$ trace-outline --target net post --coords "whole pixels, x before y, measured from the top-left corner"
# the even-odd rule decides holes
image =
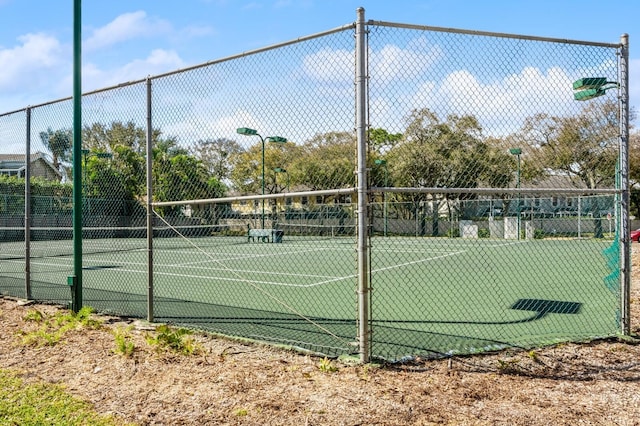
[[[367,47],[366,40],[365,9],[360,6],[357,10],[356,35],[356,74],[355,78],[356,102],[357,178],[358,205],[357,210],[357,242],[358,264],[358,339],[360,362],[365,363],[369,362],[370,354],[370,299],[368,229],[367,222],[368,216],[367,209],[368,197],[366,161],[367,153],[366,145],[367,107],[367,96],[366,53]]]
[[[153,132],[152,125],[152,82],[150,77],[146,78],[146,93],[147,97],[146,102],[147,117],[146,128],[146,178],[147,194],[146,205],[147,261],[147,319],[150,323],[154,321],[154,304],[153,261],[153,209],[152,200],[153,196],[152,185],[152,136]]]
[[[631,270],[630,243],[630,219],[629,214],[630,200],[629,177],[629,63],[629,35],[624,33],[621,37],[620,66],[620,104],[620,113],[619,170],[620,178],[620,232],[621,292],[621,312],[620,323],[622,335],[627,335],[631,334],[630,317],[630,292],[631,282],[630,278]]]

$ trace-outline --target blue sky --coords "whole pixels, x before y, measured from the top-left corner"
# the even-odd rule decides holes
[[[123,0],[101,1],[83,1],[82,11],[83,61],[83,90],[88,91],[201,63],[334,28],[355,21],[357,6],[365,7],[367,19],[444,27],[613,43],[619,42],[621,33],[630,33],[631,73],[631,105],[640,105],[640,49],[635,49],[637,18],[640,14],[640,1],[624,0],[595,1],[549,0],[394,0],[180,0]],[[0,112],[6,112],[68,96],[72,94],[72,72],[73,0],[0,0]]]

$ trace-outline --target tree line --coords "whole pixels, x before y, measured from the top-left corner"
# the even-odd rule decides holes
[[[618,152],[618,107],[614,101],[588,103],[576,116],[558,116],[542,113],[527,118],[519,130],[503,138],[486,136],[478,119],[472,115],[450,115],[442,118],[427,108],[413,110],[408,116],[403,133],[392,133],[380,128],[370,129],[368,136],[370,184],[377,187],[468,188],[500,188],[515,187],[517,177],[522,184],[540,184],[551,177],[561,176],[574,187],[592,189],[613,186]],[[227,138],[202,139],[186,146],[154,129],[152,136],[152,169],[155,201],[168,201],[215,198],[231,194],[259,194],[262,188],[262,145],[259,140],[248,146]],[[308,140],[274,144],[264,143],[264,187],[267,194],[302,190],[321,190],[355,186],[356,142],[354,132],[334,131],[315,135]],[[146,194],[146,131],[132,122],[115,121],[109,124],[95,123],[83,129],[84,192],[88,197],[142,200]],[[40,138],[51,154],[54,166],[70,175],[72,137],[70,129],[48,130],[40,133]],[[461,200],[476,197],[472,192],[441,197],[434,194],[395,194],[396,200],[418,204],[425,201],[444,203],[452,197]],[[640,182],[640,139],[637,132],[631,136],[631,177],[634,184]],[[640,192],[632,191],[633,208],[640,218]],[[508,148],[519,147],[521,154],[515,156]],[[520,173],[516,176],[519,161]]]

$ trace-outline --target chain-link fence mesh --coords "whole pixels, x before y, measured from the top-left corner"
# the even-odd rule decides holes
[[[15,297],[27,297],[27,291],[25,273],[27,268],[25,244],[25,200],[24,167],[26,151],[27,115],[25,111],[17,112],[0,116],[0,140],[2,141],[3,153],[0,157],[0,276],[1,283],[0,288],[1,293]]]
[[[572,82],[586,75],[598,75],[615,82],[619,73],[616,48],[526,39],[381,25],[370,28],[369,45],[371,151],[375,187],[408,187],[416,190],[379,192],[373,214],[373,235],[372,249],[373,315],[373,353],[394,359],[410,354],[466,353],[514,345],[525,347],[535,344],[613,334],[619,329],[619,274],[615,193],[616,160],[619,154],[619,110],[615,91],[586,104],[574,101]],[[611,193],[603,196],[588,192],[595,189]]]
[[[83,303],[105,311],[194,326],[229,335],[289,345],[329,355],[369,351],[368,355],[390,359],[483,351],[510,346],[528,346],[611,335],[620,330],[620,213],[618,171],[620,118],[615,90],[584,104],[573,100],[572,81],[596,75],[614,83],[619,73],[619,46],[455,31],[369,21],[366,25],[366,105],[358,105],[355,25],[83,96],[82,158],[72,161],[72,101],[66,100],[0,116],[0,138],[8,153],[23,156],[28,112],[31,116],[32,196],[31,241],[25,241],[24,179],[0,176],[4,201],[0,215],[3,244],[0,290],[11,295],[65,303],[70,298],[66,277],[72,274],[72,167],[82,166],[83,218]],[[366,110],[368,213],[359,217],[357,199],[359,107]],[[368,234],[366,247],[357,238],[362,231]],[[364,273],[370,289],[358,288]],[[34,159],[42,159],[44,171],[37,171]]]

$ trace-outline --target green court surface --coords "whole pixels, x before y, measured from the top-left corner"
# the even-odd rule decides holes
[[[619,291],[604,278],[613,273],[605,251],[612,241],[588,240],[510,240],[404,237],[376,237],[371,240],[371,337],[373,356],[396,360],[408,356],[441,356],[453,353],[471,353],[507,347],[531,347],[562,341],[611,336],[618,331]],[[153,263],[154,316],[157,321],[186,325],[228,335],[290,345],[329,355],[357,352],[357,255],[354,237],[317,239],[285,237],[282,243],[247,242],[247,237],[215,237],[190,239],[162,238],[154,240]],[[146,240],[142,239],[84,240],[83,304],[122,315],[146,316],[148,283]],[[63,303],[70,296],[66,277],[72,274],[72,258],[58,246],[70,241],[33,242],[32,259],[33,298]],[[2,243],[0,291],[19,294],[24,284],[24,260],[19,257],[19,243]]]

